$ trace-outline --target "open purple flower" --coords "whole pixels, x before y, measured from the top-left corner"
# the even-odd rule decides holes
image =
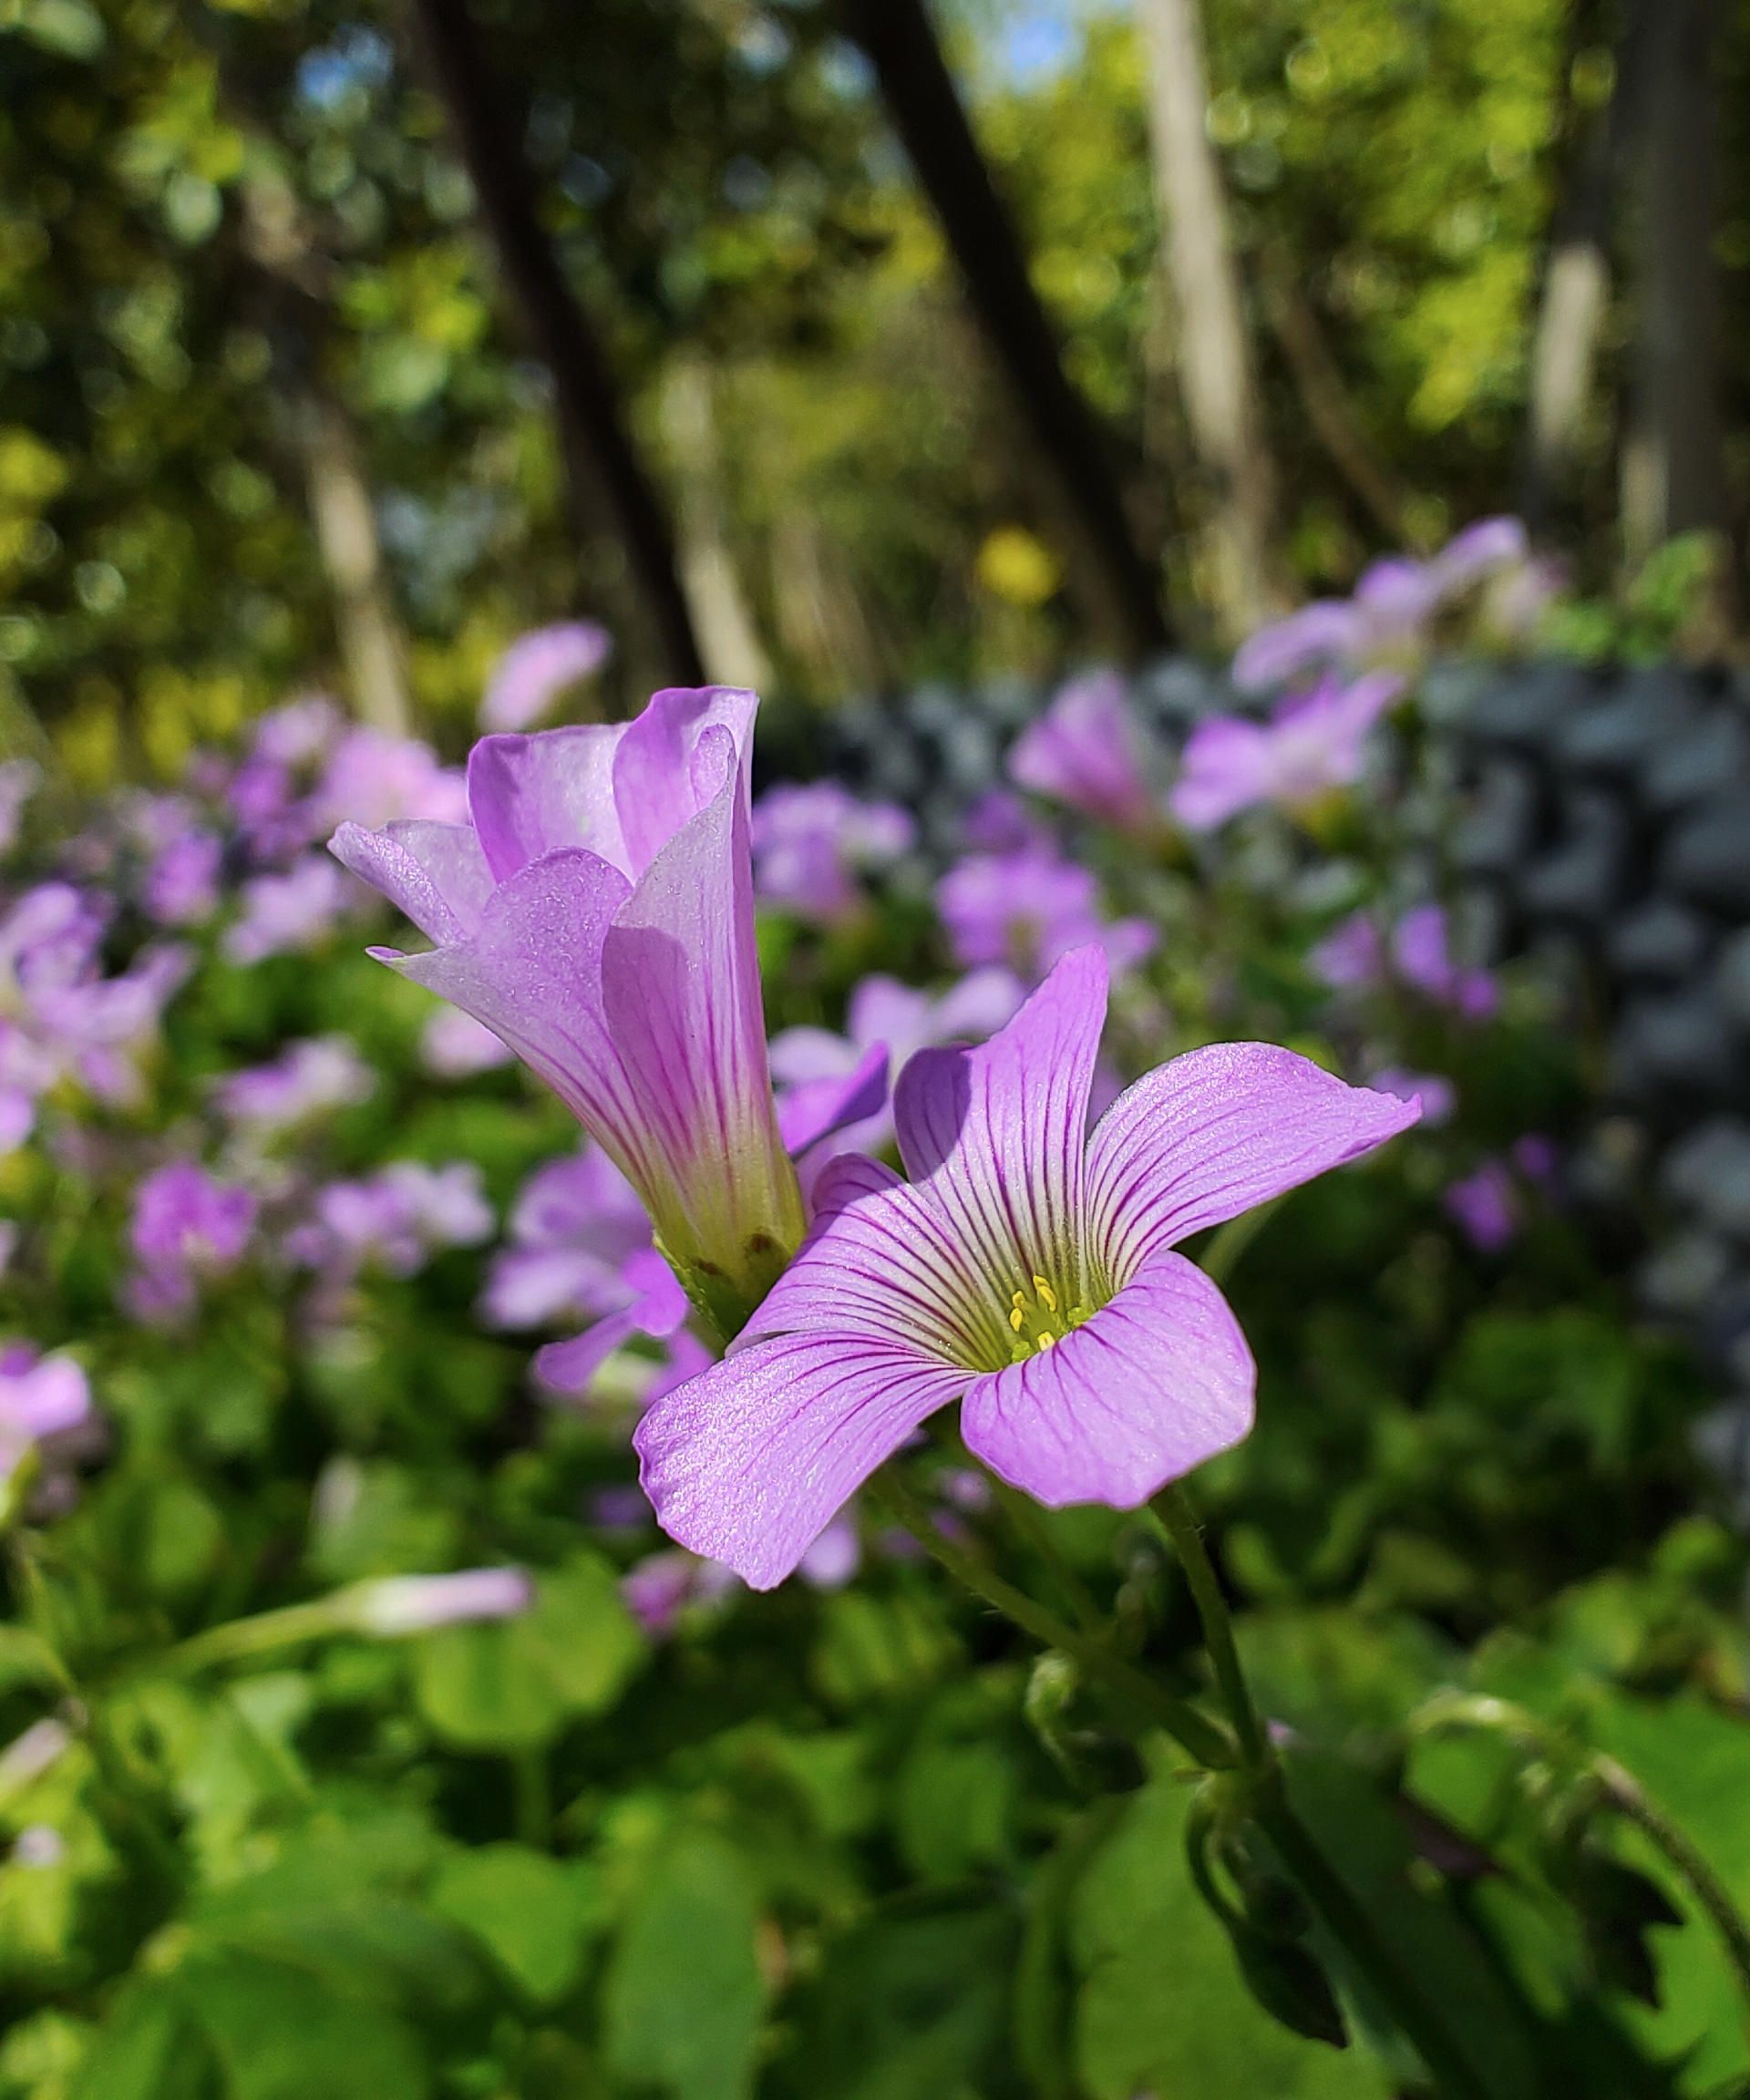
[[[1019,736],[1009,756],[1009,775],[1021,786],[1097,820],[1130,832],[1145,834],[1158,829],[1161,819],[1159,800],[1153,785],[1154,757],[1119,674],[1106,670],[1072,680],[1058,692],[1045,713]]]
[[[377,834],[343,824],[333,843],[337,858],[391,898],[437,945],[426,953],[372,952],[488,1024],[555,1090],[633,1184],[654,1220],[664,1251],[722,1330],[732,1333],[777,1274],[804,1226],[798,1180],[779,1137],[767,1070],[749,866],[747,760],[756,699],[744,690],[723,687],[659,692],[635,722],[483,738],[468,759],[468,824],[393,823]]]
[[[1230,1308],[1203,1272],[1175,1251],[1182,1240],[1370,1149],[1415,1121],[1415,1106],[1347,1086],[1290,1051],[1258,1044],[1214,1045],[1175,1059],[1129,1087],[1086,1137],[1087,1107],[1105,1012],[1107,964],[1096,948],[1069,954],[1013,1021],[981,1048],[925,1050],[906,1065],[896,1093],[897,1134],[910,1184],[864,1158],[840,1157],[820,1178],[810,1237],[723,1362],[653,1406],[636,1434],[643,1483],[665,1530],[695,1551],[724,1560],[757,1588],[780,1582],[848,1497],[937,1409],[959,1398],[966,1445],[1004,1479],[1052,1507],[1090,1501],[1131,1508],[1249,1431],[1256,1369]]]
[[[1233,716],[1213,716],[1199,724],[1186,742],[1180,777],[1169,797],[1173,813],[1191,829],[1211,829],[1249,808],[1270,803],[1293,811],[1312,805],[1331,790],[1354,785],[1362,777],[1367,739],[1377,721],[1403,692],[1403,681],[1394,674],[1373,672],[1346,684],[1328,679],[1312,692],[1282,703],[1265,724]]]

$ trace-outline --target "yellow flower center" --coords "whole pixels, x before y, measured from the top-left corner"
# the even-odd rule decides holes
[[[1012,1362],[1020,1363],[1054,1346],[1068,1331],[1089,1318],[1090,1309],[1084,1303],[1066,1304],[1064,1294],[1045,1276],[1035,1274],[1030,1278],[1030,1288],[1024,1285],[1013,1292],[1007,1317],[1014,1341],[1011,1350]]]

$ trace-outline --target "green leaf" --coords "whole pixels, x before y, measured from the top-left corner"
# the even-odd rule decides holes
[[[534,1607],[521,1617],[497,1623],[444,1629],[415,1643],[414,1679],[418,1707],[438,1735],[460,1749],[508,1751],[547,1744],[573,1718],[601,1712],[614,1701],[644,1651],[642,1637],[622,1601],[613,1571],[600,1558],[582,1554],[540,1580]]]
[[[315,2095],[369,2095],[369,2100],[428,2100],[431,2080],[414,2030],[394,2014],[304,1971],[239,1951],[211,1950],[192,1953],[179,1972],[179,1981],[227,2076],[227,2100],[314,2100]]]
[[[766,1993],[755,1943],[758,1920],[753,1883],[738,1857],[724,1841],[707,1833],[682,1832],[667,1840],[653,1860],[622,1927],[609,1967],[604,1997],[605,2049],[610,2064],[629,2080],[643,2080],[675,2100],[744,2100],[750,2091]]]
[[[431,1892],[432,1906],[475,1935],[520,1989],[538,2004],[558,2001],[576,1979],[597,1920],[596,1894],[583,1868],[513,1844],[499,1844],[455,1853],[445,1864]]]
[[[1341,2054],[1292,2034],[1261,2009],[1246,1986],[1227,1932],[1197,1894],[1186,1862],[1184,1831],[1190,1796],[1177,1782],[1161,1778],[1134,1797],[1085,1877],[1074,1900],[1070,1934],[1073,1960],[1081,1978],[1076,2041],[1076,2068],[1091,2100],[1132,2100],[1142,2091],[1167,2095],[1269,2095],[1271,2100],[1384,2100],[1392,2085],[1378,2064],[1358,2050]]]
[[[218,2062],[190,2011],[179,1982],[139,1978],[129,1982],[120,1993],[80,2069],[77,2089],[81,2100],[217,2100],[220,2090]]]

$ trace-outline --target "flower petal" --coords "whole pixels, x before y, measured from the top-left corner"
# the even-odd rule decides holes
[[[484,856],[497,880],[503,881],[550,852],[582,847],[631,874],[612,782],[617,748],[630,732],[628,726],[591,724],[560,728],[530,736],[502,734],[482,737],[469,754],[467,776],[469,809]]]
[[[640,877],[667,841],[716,797],[721,784],[718,730],[726,733],[732,746],[744,804],[747,801],[747,763],[757,698],[746,689],[726,686],[661,689],[626,730],[613,757],[613,793],[630,873]]]
[[[1107,966],[1103,952],[1090,945],[1066,954],[1010,1023],[981,1046],[919,1051],[905,1066],[895,1091],[895,1127],[909,1175],[986,1273],[1000,1303],[1035,1273],[1074,1294],[1082,1289],[1081,1228],[1087,1103],[1106,1009]]]
[[[712,724],[701,736],[695,762],[715,767],[715,792],[653,859],[607,935],[602,951],[602,1008],[641,1117],[666,1160],[688,1168],[677,1195],[706,1245],[729,1226],[792,1245],[801,1228],[800,1197],[777,1136],[767,1065],[747,839],[747,801],[738,751],[727,728]]]
[[[1349,1086],[1303,1057],[1273,1045],[1241,1043],[1208,1045],[1174,1059],[1128,1087],[1097,1125],[1088,1148],[1088,1239],[1116,1284],[1156,1251],[1237,1215],[1374,1148],[1417,1121],[1419,1107],[1390,1096]]]
[[[478,924],[493,888],[493,876],[469,827],[414,820],[394,822],[377,833],[350,822],[339,826],[328,849],[345,868],[388,898],[401,912],[431,939],[442,942],[460,940]]]
[[[788,1333],[846,1335],[920,1352],[944,1364],[1005,1358],[1009,1337],[999,1318],[1000,1305],[932,1207],[881,1163],[848,1153],[828,1162],[813,1189],[813,1221],[807,1239],[731,1351]]]
[[[591,853],[571,851],[550,854],[497,888],[472,937],[424,953],[386,958],[395,969],[458,1006],[492,1029],[555,1091],[641,1191],[654,1186],[657,1161],[625,1073],[605,1026],[602,998],[602,955],[610,923],[628,895],[624,876]]]
[[[887,1103],[888,1054],[886,1044],[877,1042],[847,1076],[818,1077],[791,1087],[778,1108],[778,1128],[785,1148],[794,1157],[835,1132],[880,1114]]]
[[[746,1347],[651,1405],[634,1435],[643,1485],[666,1533],[696,1553],[724,1561],[755,1589],[770,1589],[793,1571],[811,1543],[854,1492],[934,1411],[958,1395],[968,1376],[893,1344],[842,1334],[795,1334]]]
[[[1218,1288],[1185,1258],[1168,1252],[1156,1256],[1102,1309],[1041,1354],[972,1385],[962,1405],[962,1431],[967,1446],[1005,1480],[1051,1508],[1094,1501],[1122,1508],[1137,1507],[1164,1485],[1244,1437],[1251,1425],[1256,1366],[1231,1312]]]

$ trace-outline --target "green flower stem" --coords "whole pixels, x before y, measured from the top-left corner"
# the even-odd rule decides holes
[[[1096,1638],[1072,1626],[1003,1579],[935,1527],[930,1513],[890,1467],[872,1477],[870,1490],[933,1560],[979,1597],[1048,1647],[1061,1651],[1170,1735],[1200,1765],[1215,1769],[1230,1769],[1236,1763],[1236,1747],[1227,1732],[1190,1704],[1168,1693]]]
[[[1187,1492],[1177,1483],[1162,1490],[1148,1506],[1148,1517],[1179,1561],[1195,1602],[1211,1664],[1252,1786],[1248,1806],[1253,1817],[1374,1996],[1416,2049],[1443,2093],[1459,2100],[1486,2100],[1476,2074],[1451,2039],[1436,2010],[1426,2002],[1418,1981],[1405,1971],[1393,1950],[1381,1940],[1370,1917],[1288,1803],[1279,1761],[1246,1683],[1225,1598]]]
[[[170,1650],[164,1662],[173,1672],[192,1673],[275,1652],[353,1630],[332,1599],[328,1598],[285,1607],[214,1626],[189,1638]]]
[[[1415,2047],[1446,2100],[1488,2100],[1487,2092],[1467,2058],[1457,2047],[1438,2012],[1427,2003],[1418,1981],[1406,1971],[1394,1950],[1382,1940],[1367,1912],[1281,1795],[1262,1798],[1254,1809],[1258,1823],[1331,1933],[1365,1980],[1374,1997]]]
[[[993,1475],[988,1475],[998,1503],[1012,1524],[1047,1567],[1059,1591],[1069,1605],[1076,1620],[1085,1632],[1096,1633],[1103,1622],[1103,1615],[1093,1594],[1067,1561],[1053,1538],[1037,1503]]]
[[[1258,1716],[1240,1662],[1230,1620],[1220,1582],[1202,1541],[1199,1524],[1183,1488],[1175,1483],[1161,1490],[1148,1507],[1148,1519],[1179,1560],[1194,1600],[1217,1682],[1247,1765],[1262,1773],[1275,1764],[1268,1736]]]
[[[1682,1829],[1652,1802],[1632,1775],[1610,1756],[1601,1754],[1592,1760],[1592,1770],[1603,1786],[1609,1805],[1641,1829],[1682,1879],[1722,1936],[1745,2000],[1750,2001],[1750,1927],[1710,1863]]]

